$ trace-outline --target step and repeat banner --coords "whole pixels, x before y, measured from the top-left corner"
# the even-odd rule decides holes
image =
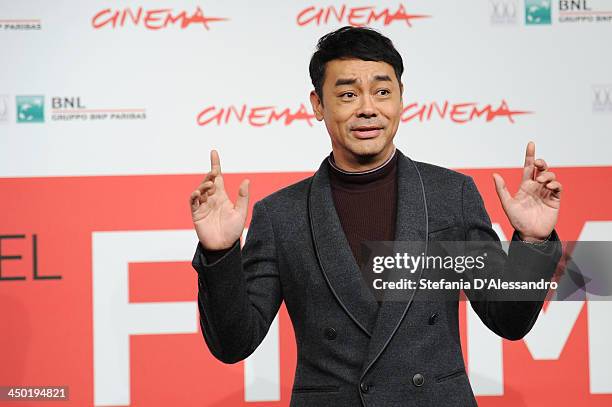
[[[502,173],[512,191],[518,186],[526,143],[536,141],[536,156],[545,158],[565,187],[558,230],[562,240],[609,240],[612,236],[612,58],[612,2],[603,0],[355,1],[63,1],[0,1],[0,43],[3,57],[0,66],[0,386],[61,386],[68,400],[48,403],[69,406],[285,406],[289,403],[296,362],[296,346],[290,320],[283,306],[261,347],[244,362],[226,366],[211,356],[200,333],[197,305],[197,276],[190,263],[197,243],[187,198],[209,168],[209,150],[218,149],[232,200],[243,178],[251,178],[251,204],[283,187],[312,175],[332,148],[324,124],[315,120],[308,98],[311,87],[307,66],[319,37],[343,25],[370,26],[390,37],[404,58],[404,108],[395,143],[409,157],[462,171],[475,179],[501,240],[508,239],[512,231],[495,194],[492,172]],[[612,404],[612,304],[604,301],[549,302],[532,331],[521,341],[504,341],[488,331],[465,303],[460,306],[462,345],[472,385],[480,406],[608,406]],[[41,401],[12,401],[7,398],[0,405],[39,405]]]

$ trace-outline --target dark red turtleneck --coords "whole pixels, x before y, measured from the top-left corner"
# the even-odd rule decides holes
[[[362,265],[360,254],[362,241],[394,241],[397,204],[397,150],[395,150],[391,158],[377,168],[364,172],[346,172],[336,167],[332,152],[328,159],[331,189],[335,206],[342,226],[358,266]]]

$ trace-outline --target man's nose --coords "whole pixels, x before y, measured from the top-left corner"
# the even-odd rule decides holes
[[[366,94],[361,98],[361,102],[359,106],[357,113],[356,111],[358,117],[370,118],[371,117],[376,117],[377,114],[375,105],[371,95]]]

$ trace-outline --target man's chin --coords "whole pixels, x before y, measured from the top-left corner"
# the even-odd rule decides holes
[[[368,146],[363,145],[357,147],[352,150],[352,152],[356,160],[361,164],[366,164],[379,159],[382,154],[384,154],[385,148],[387,146],[381,146],[373,144],[374,145]]]

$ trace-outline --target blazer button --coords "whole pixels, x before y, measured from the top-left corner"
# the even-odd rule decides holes
[[[418,373],[414,375],[412,379],[413,383],[416,387],[421,387],[424,383],[425,380],[423,375],[419,373]]]
[[[430,316],[428,321],[429,325],[434,325],[437,321],[439,317],[439,314],[436,312]]]
[[[327,328],[325,331],[325,336],[328,340],[332,340],[336,339],[337,335],[337,333],[335,329],[333,328]]]
[[[370,386],[367,384],[363,382],[360,384],[360,388],[363,394],[364,393],[368,393],[370,389]]]

